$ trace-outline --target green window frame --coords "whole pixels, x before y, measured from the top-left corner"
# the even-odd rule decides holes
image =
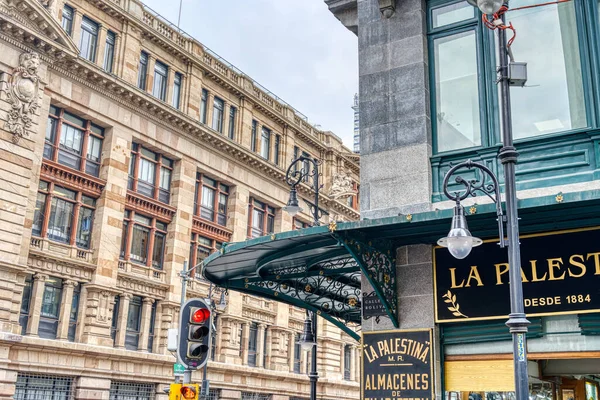
[[[435,155],[440,154],[444,155],[471,152],[478,150],[501,145],[501,131],[498,100],[498,89],[495,83],[496,50],[495,33],[483,26],[479,10],[474,9],[473,17],[464,19],[447,17],[440,23],[440,10],[447,10],[466,15],[458,6],[465,3],[465,0],[431,0],[428,5],[428,39],[431,98],[431,115],[433,135],[433,149]],[[480,135],[480,143],[470,147],[457,146],[456,148],[444,149],[438,136],[440,125],[438,114],[436,79],[436,61],[435,46],[436,42],[455,35],[463,34],[470,31],[474,32],[476,42],[477,60]],[[519,132],[515,132],[515,143],[536,141],[555,136],[565,136],[595,129],[600,126],[598,119],[599,79],[600,62],[597,49],[600,35],[598,25],[598,2],[586,2],[582,0],[573,0],[574,14],[576,24],[581,73],[583,100],[583,107],[586,121],[580,126],[518,138]],[[535,55],[516,52],[516,61],[530,62]],[[514,106],[516,90],[527,90],[527,88],[512,88]],[[515,43],[524,38],[522,33],[517,38]],[[507,21],[512,20],[510,11],[507,15]],[[530,66],[530,81],[534,80]],[[515,23],[518,34],[519,26]]]

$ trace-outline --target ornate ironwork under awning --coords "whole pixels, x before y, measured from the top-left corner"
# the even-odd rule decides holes
[[[414,244],[433,244],[449,231],[452,209],[446,209],[412,215],[329,225],[281,233],[223,246],[222,251],[205,258],[202,274],[208,280],[222,287],[286,303],[316,312],[358,340],[359,336],[351,326],[361,324],[361,274],[369,280],[392,322],[397,327],[396,269],[395,250],[398,246]],[[520,228],[522,234],[600,225],[600,190],[587,191],[519,200]],[[491,204],[470,207],[468,219],[471,231],[484,238],[497,238],[497,227],[495,223],[495,206]]]

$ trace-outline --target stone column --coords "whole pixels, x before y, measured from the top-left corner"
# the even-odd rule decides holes
[[[229,135],[229,116],[231,104],[229,102],[225,101],[224,100],[223,115],[223,135],[228,137]]]
[[[173,67],[169,66],[167,70],[167,74],[166,93],[165,100],[168,105],[172,106],[173,105],[173,101],[174,79],[174,71]],[[183,88],[180,85],[180,105],[181,103],[181,92]]]
[[[160,344],[162,336],[162,306],[161,302],[157,302],[155,315],[154,328],[154,336],[152,349],[151,349],[153,353],[160,353],[161,351]]]
[[[258,324],[257,341],[257,349],[256,354],[257,352],[256,358],[257,358],[256,362],[256,366],[260,368],[264,366],[264,354],[265,348],[264,350],[265,330],[266,328],[264,324]]]
[[[128,293],[124,293],[120,295],[118,315],[117,328],[114,347],[117,348],[124,348],[125,344],[126,331],[127,327],[127,320],[130,302],[132,295]]]
[[[138,350],[141,351],[147,350],[148,344],[149,333],[151,314],[152,305],[155,300],[151,298],[143,298],[142,311],[140,330],[140,334],[138,342]]]
[[[30,305],[30,312],[27,325],[26,334],[32,336],[38,336],[38,331],[42,304],[43,300],[43,296],[45,287],[45,283],[49,276],[40,273],[36,273],[33,277],[34,281],[33,281],[31,298]]]
[[[107,29],[104,25],[99,25],[98,34],[98,38],[96,60],[96,65],[103,69],[104,67],[105,52],[107,35]]]
[[[74,11],[73,20],[72,33],[73,31],[72,38],[75,45],[79,47],[80,46],[81,36],[81,27],[82,23],[83,15],[79,9],[75,9]]]
[[[146,80],[146,92],[152,95],[154,83],[154,71],[156,62],[156,58],[152,55],[148,53],[147,75]]]
[[[215,346],[215,355],[214,359],[218,362],[221,361],[221,353],[222,341],[223,325],[223,321],[221,316],[222,314],[218,317],[216,329],[217,330],[217,334],[215,338],[216,341]]]
[[[206,125],[212,128],[213,113],[214,103],[214,95],[213,93],[209,91],[207,96],[206,115]]]
[[[288,336],[289,336],[288,343],[288,351],[287,349],[288,354],[289,370],[290,372],[294,372],[294,366],[295,344],[295,334],[294,332],[290,332]]]
[[[78,283],[78,282],[70,280],[63,281],[62,296],[60,308],[59,323],[58,321],[57,339],[62,340],[68,340],[68,332],[73,298],[74,288]]]
[[[357,351],[353,346],[350,351],[350,380],[355,382],[356,378],[356,351]]]
[[[266,336],[266,347],[264,350],[265,356],[265,363],[264,368],[267,369],[272,369],[271,364],[272,342],[272,329],[271,327],[267,327],[265,332]]]
[[[248,365],[248,354],[249,340],[249,336],[250,324],[246,322],[242,324],[242,344],[241,342],[242,350],[242,365]]]

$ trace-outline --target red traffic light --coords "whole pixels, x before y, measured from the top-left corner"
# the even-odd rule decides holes
[[[182,386],[180,390],[181,394],[184,399],[195,399],[197,394],[196,389],[192,386],[184,386],[186,385]]]
[[[196,323],[203,323],[208,320],[210,319],[210,311],[207,309],[203,308],[199,308],[194,311],[191,315],[191,322]]]

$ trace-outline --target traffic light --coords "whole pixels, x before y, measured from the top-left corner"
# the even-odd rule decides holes
[[[198,400],[199,396],[199,388],[198,384],[183,384],[173,383],[170,385],[169,396],[169,400]]]
[[[208,360],[209,356],[212,326],[212,319],[211,310],[207,303],[201,299],[191,299],[185,303],[181,311],[180,320],[178,354],[181,364],[192,370],[202,368]]]

